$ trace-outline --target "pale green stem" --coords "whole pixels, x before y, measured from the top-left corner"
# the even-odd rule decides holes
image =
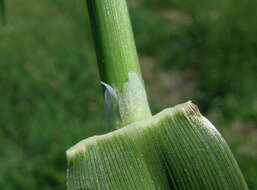
[[[87,0],[90,19],[92,27],[98,63],[101,79],[106,89],[105,99],[108,109],[112,118],[114,118],[116,124],[120,127],[130,123],[150,117],[151,115],[145,91],[140,68],[133,34],[128,11],[126,0]]]

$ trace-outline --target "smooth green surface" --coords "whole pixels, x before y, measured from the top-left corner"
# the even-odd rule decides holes
[[[68,190],[86,189],[103,190],[142,190],[167,190],[171,189],[186,190],[213,190],[248,190],[247,186],[239,168],[228,146],[220,134],[210,122],[200,114],[196,106],[189,102],[177,106],[173,108],[167,109],[149,119],[138,122],[108,134],[100,136],[91,137],[79,143],[67,151],[68,165],[68,169],[67,184]]]
[[[143,79],[142,78],[136,50],[134,38],[130,21],[126,0],[87,0],[88,4],[89,15],[92,27],[92,32],[94,37],[95,43],[98,66],[100,72],[101,80],[112,88],[117,97],[112,97],[118,99],[117,102],[123,102],[121,104],[117,103],[117,107],[107,110],[109,115],[114,115],[115,120],[112,124],[118,127],[122,127],[130,123],[150,117],[151,113],[145,91]],[[105,98],[106,104],[110,105],[109,100]],[[107,87],[105,91],[109,91]]]
[[[134,39],[128,12],[126,0],[87,0],[88,4],[89,15],[91,20],[92,28],[92,32],[95,40],[97,57],[102,81],[111,85],[115,87],[120,91],[122,90],[124,83],[128,81],[128,73],[131,72],[137,73],[139,77],[141,77],[141,73],[139,65],[138,60]]]

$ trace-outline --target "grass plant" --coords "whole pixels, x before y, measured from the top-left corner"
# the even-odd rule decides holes
[[[68,168],[67,179],[67,190],[90,189],[108,189],[112,190],[127,189],[143,189],[147,190],[164,189],[196,189],[236,189],[241,190],[248,189],[240,170],[228,146],[223,138],[213,125],[204,117],[200,113],[197,107],[190,102],[167,109],[153,116],[151,114],[138,61],[126,0],[88,0],[88,8],[94,37],[99,69],[104,91],[107,111],[113,127],[119,129],[101,136],[91,137],[80,142],[67,151]]]

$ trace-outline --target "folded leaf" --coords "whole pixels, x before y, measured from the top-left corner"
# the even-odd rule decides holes
[[[166,190],[170,189],[189,190],[193,189],[197,190],[201,189],[240,190],[248,189],[240,170],[228,146],[220,134],[210,122],[200,114],[196,106],[189,102],[165,110],[149,119],[134,123],[123,128],[105,135],[92,137],[82,141],[67,151],[68,166],[67,183],[68,190],[136,190]]]

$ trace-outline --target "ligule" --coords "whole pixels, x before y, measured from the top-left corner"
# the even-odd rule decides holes
[[[228,146],[220,134],[210,122],[200,114],[196,106],[189,102],[165,110],[149,119],[137,122],[105,135],[93,137],[82,141],[67,151],[68,167],[67,184],[68,190],[89,189],[109,190],[130,189],[146,190],[191,189],[234,189],[243,190],[248,188],[239,168]]]

